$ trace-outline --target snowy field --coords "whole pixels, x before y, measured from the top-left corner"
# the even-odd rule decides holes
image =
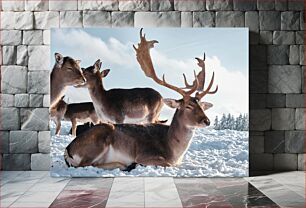
[[[63,176],[82,177],[103,177],[126,176],[161,176],[184,177],[240,177],[248,175],[248,140],[249,136],[247,131],[223,130],[215,130],[211,128],[196,129],[192,143],[185,156],[182,163],[179,167],[170,167],[138,166],[130,172],[124,171],[120,171],[119,169],[111,170],[105,170],[93,167],[77,168],[67,168],[63,155],[66,146],[73,140],[72,136],[68,134],[71,126],[69,122],[62,122],[62,128],[61,133],[66,135],[54,136],[55,126],[53,122],[51,122],[51,132],[52,136],[51,141],[51,150],[52,162],[51,175],[57,177]]]

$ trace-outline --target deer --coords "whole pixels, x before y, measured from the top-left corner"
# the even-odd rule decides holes
[[[163,106],[163,99],[160,93],[155,90],[151,88],[116,89],[106,90],[103,85],[103,79],[110,73],[110,69],[101,70],[102,63],[99,58],[92,66],[83,69],[83,74],[86,80],[86,84],[76,87],[87,87],[94,106],[96,111],[99,118],[105,122],[114,123],[148,123],[167,122],[165,121],[160,121],[158,120],[161,110]]]
[[[50,109],[56,105],[64,94],[67,87],[69,86],[80,85],[84,84],[86,80],[85,79],[82,73],[82,71],[79,65],[81,61],[79,60],[75,60],[72,58],[68,56],[64,57],[59,53],[55,53],[55,62],[54,66],[50,75],[51,90],[50,101]]]
[[[78,122],[83,123],[90,122],[96,125],[96,124],[100,123],[100,121],[96,113],[92,102],[78,103],[67,104],[63,99],[66,96],[62,96],[61,100],[50,110],[50,114],[56,125],[56,135],[59,135],[61,127],[61,120],[71,121],[72,125],[72,135],[76,137],[76,131]]]
[[[140,29],[140,42],[137,49],[134,45],[136,53],[137,60],[146,76],[152,79],[158,84],[176,92],[180,94],[182,98],[178,100],[168,98],[163,101],[168,105],[176,110],[170,125],[164,125],[156,123],[143,125],[135,124],[113,124],[107,123],[97,125],[81,135],[76,137],[66,148],[64,154],[65,161],[68,166],[79,167],[92,166],[105,169],[113,169],[117,168],[124,170],[131,165],[136,164],[168,167],[166,166],[177,166],[181,164],[183,158],[191,143],[194,129],[197,128],[203,128],[210,125],[210,119],[206,116],[205,111],[213,106],[211,103],[200,101],[205,95],[211,94],[215,94],[218,90],[210,91],[214,81],[214,72],[208,87],[204,91],[198,92],[193,97],[192,94],[198,89],[198,80],[194,71],[195,81],[192,88],[188,90],[175,86],[166,82],[164,74],[162,79],[157,77],[150,54],[150,49],[159,41],[147,41]]]
[[[197,57],[195,58],[198,62],[197,64],[201,69],[202,70],[198,73],[197,77],[199,84],[197,89],[198,91],[202,91],[204,88],[205,79],[206,75],[205,68],[205,52],[203,58],[203,59]],[[187,82],[187,78],[186,78],[185,74],[183,74],[185,86],[185,89],[189,89],[192,88],[193,85],[191,85]]]

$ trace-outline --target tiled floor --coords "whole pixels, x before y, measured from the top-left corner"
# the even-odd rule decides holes
[[[300,208],[305,207],[305,172],[291,172],[258,177],[240,178],[152,178],[149,177],[145,178],[138,177],[134,178],[123,177],[119,178],[51,178],[48,172],[24,172],[23,171],[1,172],[1,207],[36,207],[40,208],[44,207],[61,208],[67,207],[72,208],[76,207],[81,208],[93,207],[98,208],[104,207],[111,208],[127,207],[132,208],[144,207],[157,208],[163,207],[172,208],[178,208],[189,207],[195,208],[230,207],[234,208],[251,207],[285,207]]]

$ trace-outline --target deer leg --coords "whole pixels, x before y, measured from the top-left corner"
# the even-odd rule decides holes
[[[99,168],[106,169],[113,169],[120,168],[118,169],[123,170],[127,168],[127,166],[121,163],[117,162],[111,162],[113,163],[98,164],[94,166]]]
[[[159,157],[144,158],[139,160],[138,161],[136,157],[136,163],[138,163],[142,165],[150,165],[161,166],[166,167],[173,166],[170,163],[165,160],[165,158],[159,156]]]
[[[55,119],[56,127],[56,135],[59,135],[60,134],[61,124],[61,120],[58,118]]]
[[[77,126],[76,123],[77,125],[76,120],[74,117],[72,120],[71,118],[72,126],[72,135],[75,136],[76,136],[76,130]]]

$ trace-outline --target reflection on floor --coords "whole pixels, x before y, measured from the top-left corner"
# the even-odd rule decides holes
[[[71,179],[65,178],[51,178],[48,172],[32,172],[12,171],[12,172],[1,172],[1,207],[50,207],[55,208],[76,207],[80,208],[91,207],[99,208],[106,207],[118,208],[119,207],[145,207],[158,208],[162,207],[173,208],[181,208],[186,207],[190,208],[221,207],[270,207],[285,207],[300,208],[305,207],[305,172],[291,172],[258,177],[240,178],[172,178],[165,177],[161,178],[144,178],[140,177],[134,178],[125,177],[117,178],[75,178]]]

